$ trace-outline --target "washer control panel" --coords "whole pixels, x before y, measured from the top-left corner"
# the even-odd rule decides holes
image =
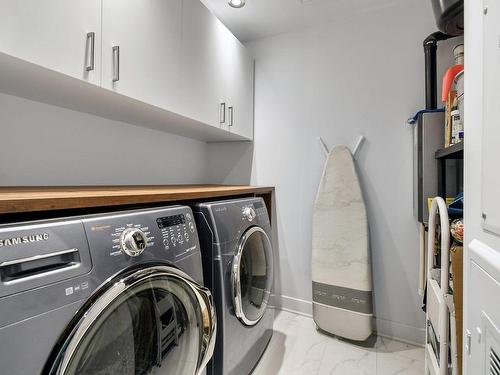
[[[107,216],[103,215],[98,215],[83,220],[91,248],[100,249],[95,251],[98,255],[93,256],[98,262],[97,257],[123,259],[129,261],[133,259],[143,260],[164,259],[175,261],[189,255],[194,252],[199,251],[199,241],[191,209],[185,206],[174,206],[157,209],[130,211]]]
[[[188,246],[192,241],[192,237],[195,233],[196,229],[193,220],[192,213],[188,212],[171,216],[163,217],[156,219],[157,224],[162,234],[162,243],[166,250],[175,249],[176,256],[180,256],[190,251],[192,249]]]

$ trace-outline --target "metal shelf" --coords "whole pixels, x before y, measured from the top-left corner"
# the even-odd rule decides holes
[[[444,198],[448,197],[446,193],[447,189],[447,160],[454,160],[458,161],[463,160],[464,148],[464,141],[450,146],[446,148],[440,149],[435,152],[435,158],[437,163],[438,183],[438,195]],[[457,189],[461,186],[463,186],[463,164],[457,161],[456,168],[456,180],[457,192],[458,192],[462,189]]]
[[[461,142],[442,149],[437,150],[435,154],[435,158],[438,159],[444,160],[449,159],[463,159],[464,142],[463,141]]]

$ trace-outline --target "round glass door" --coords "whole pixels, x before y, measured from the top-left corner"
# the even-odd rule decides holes
[[[172,267],[158,266],[140,270],[121,278],[95,300],[76,323],[72,331],[64,342],[50,372],[52,374],[113,375],[197,374],[201,372],[212,355],[215,337],[215,314],[210,293],[204,288],[195,283],[189,276]]]
[[[240,241],[237,252],[233,261],[232,278],[232,286],[235,310],[236,315],[245,325],[255,325],[263,316],[267,307],[271,291],[273,276],[273,259],[271,242],[263,229],[259,227],[252,227],[245,232]]]

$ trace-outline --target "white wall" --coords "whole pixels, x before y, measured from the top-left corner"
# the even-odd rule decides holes
[[[311,234],[312,208],[325,159],[315,137],[322,136],[330,147],[341,142],[352,147],[361,133],[367,140],[360,151],[357,166],[366,200],[370,226],[375,294],[375,310],[379,333],[423,343],[424,315],[420,309],[421,301],[417,294],[418,284],[418,232],[412,209],[412,132],[404,121],[424,105],[424,72],[422,40],[435,29],[430,2],[405,1],[391,7],[364,14],[357,18],[255,41],[248,45],[256,58],[255,107],[255,139],[253,163],[244,163],[244,168],[256,185],[276,185],[279,247],[277,293],[283,296],[278,303],[307,310],[310,306],[295,299],[311,301]],[[209,146],[209,154],[232,159],[244,160],[249,150],[238,151],[217,144]],[[218,165],[210,169],[211,174],[226,181],[237,182],[234,171],[230,168]],[[451,53],[452,43],[443,43],[439,54]],[[450,66],[451,59],[443,59],[441,66]]]
[[[199,183],[204,182],[205,172],[206,144],[201,142],[150,129],[113,121],[90,115],[2,94],[0,94],[0,119],[2,144],[0,148],[0,186],[39,185],[156,184]]]

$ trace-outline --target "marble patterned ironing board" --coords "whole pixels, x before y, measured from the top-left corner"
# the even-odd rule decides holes
[[[366,340],[372,334],[372,316],[373,318],[371,267],[369,249],[368,228],[366,210],[359,182],[350,150],[346,146],[340,145],[334,147],[328,156],[313,211],[312,252],[313,318],[319,328],[335,335],[358,341]]]

